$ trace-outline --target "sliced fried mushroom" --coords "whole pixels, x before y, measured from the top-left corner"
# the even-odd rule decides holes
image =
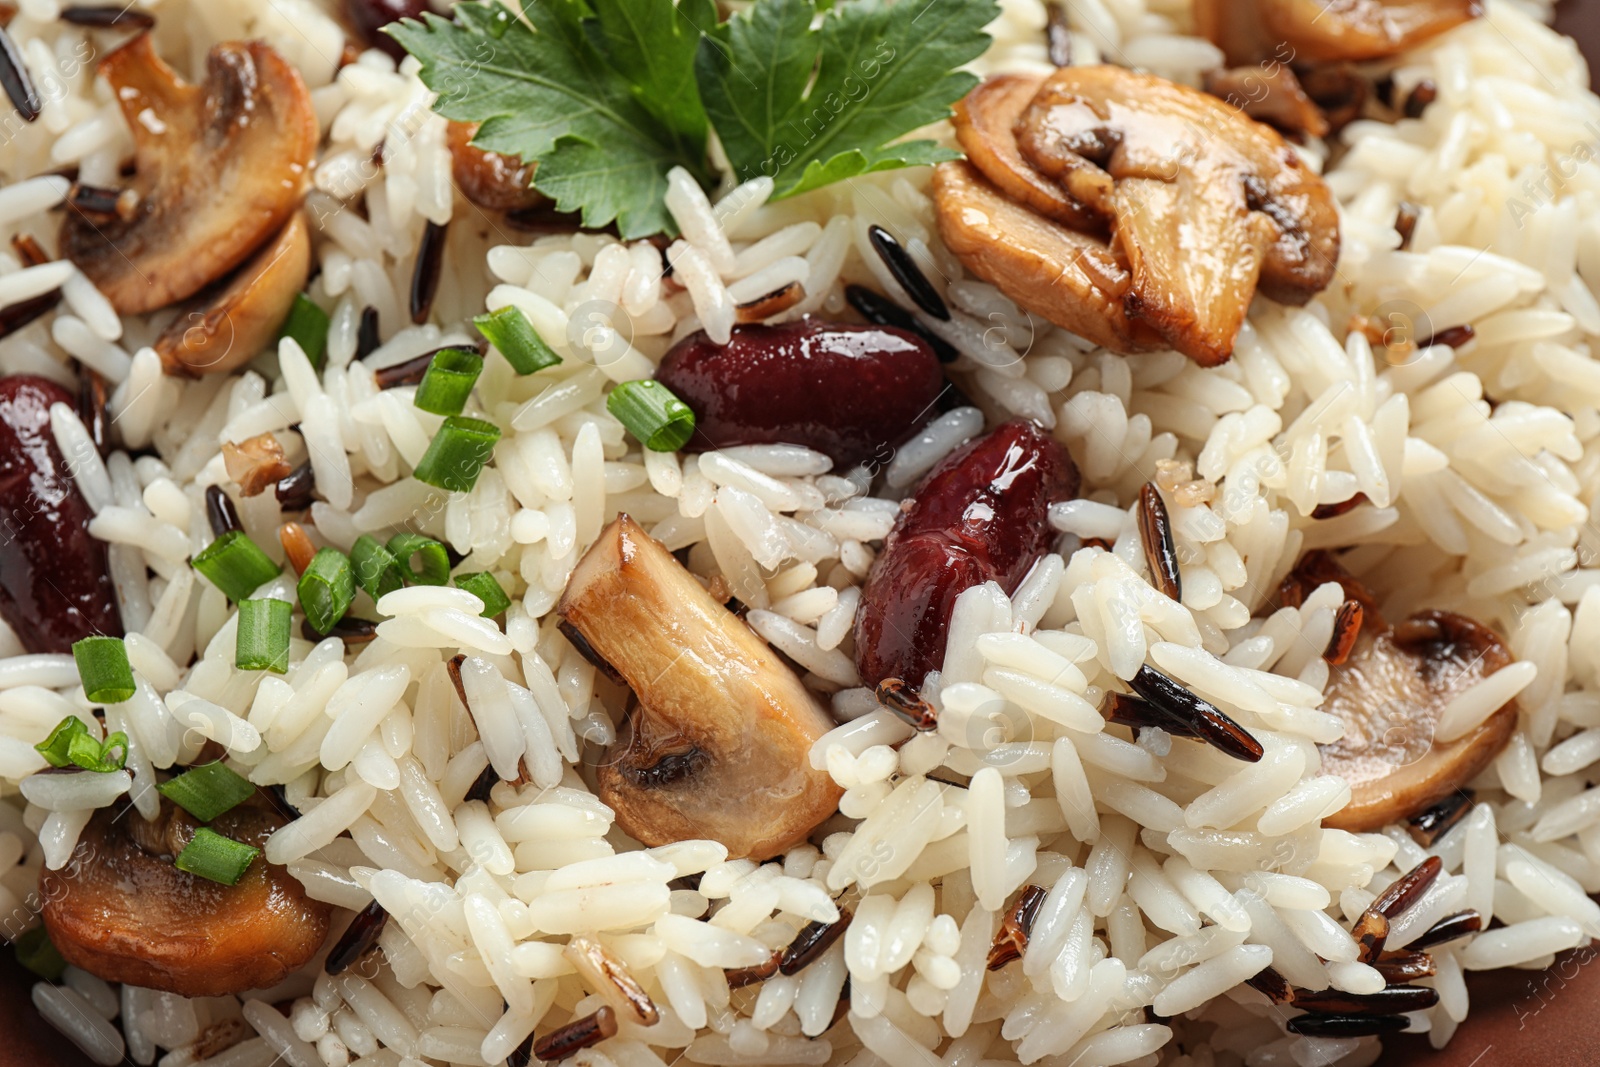
[[[1443,611],[1428,611],[1415,614],[1392,629],[1373,633],[1365,627],[1346,663],[1332,671],[1323,710],[1345,721],[1345,737],[1322,748],[1324,772],[1344,777],[1352,788],[1352,800],[1344,809],[1323,821],[1326,826],[1352,831],[1369,831],[1414,816],[1461,789],[1503,750],[1515,728],[1518,712],[1516,701],[1508,701],[1480,725],[1456,741],[1440,742],[1435,735],[1441,713],[1451,699],[1514,661],[1499,634],[1467,617]]]
[[[1203,86],[1206,92],[1241,110],[1252,119],[1266,123],[1287,134],[1302,134],[1321,138],[1329,132],[1329,122],[1290,67],[1279,64],[1269,67],[1258,66],[1216,69],[1203,73]]]
[[[138,206],[129,219],[96,225],[70,210],[63,225],[62,248],[123,314],[144,313],[187,298],[229,273],[284,227],[299,205],[319,134],[311,98],[298,72],[278,53],[260,41],[219,43],[210,51],[204,83],[187,84],[157,56],[147,33],[111,53],[100,65],[134,136]]]
[[[955,105],[952,121],[960,144],[973,166],[1005,196],[1043,216],[1079,230],[1104,233],[1105,219],[1082,204],[1093,201],[1086,195],[1080,200],[1068,195],[1061,185],[1041,172],[1022,157],[1013,128],[1044,82],[1043,75],[1000,74],[987,79]],[[1111,178],[1105,175],[1103,184],[1108,192]]]
[[[769,858],[801,839],[836,809],[841,792],[826,773],[810,766],[809,748],[833,723],[791,670],[740,619],[719,603],[661,546],[624,514],[607,527],[576,567],[557,610],[629,684],[638,698],[616,745],[598,770],[598,793],[626,832],[650,846],[700,837],[718,840],[736,857]]]
[[[1052,221],[1011,200],[984,179],[972,165],[959,161],[940,164],[935,170],[932,185],[941,237],[967,268],[1026,309],[1101,346],[1127,353],[1162,347],[1162,341],[1146,324],[1130,320],[1124,309],[1131,276],[1103,240]]]
[[[1222,48],[1230,65],[1242,66],[1269,59],[1311,64],[1338,61],[1362,61],[1390,56],[1415,47],[1483,13],[1482,0],[1196,0],[1195,17],[1200,33]]]
[[[233,371],[260,354],[277,335],[298,294],[306,285],[311,259],[311,243],[303,212],[295,214],[277,236],[230,276],[188,304],[158,338],[154,346],[168,374],[192,376]]]
[[[1126,259],[1132,277],[1124,300],[1129,316],[1145,320],[1173,347],[1208,367],[1226,360],[1256,287],[1280,302],[1302,304],[1331,281],[1339,253],[1338,212],[1331,192],[1276,132],[1202,92],[1126,68],[1103,65],[1060,70],[1047,78],[1014,127],[1022,158],[1062,184],[1072,197],[1104,216],[1111,225],[1114,246]]]
[[[328,931],[330,906],[307,897],[300,883],[284,869],[257,857],[236,886],[225,886],[176,869],[173,861],[193,837],[198,824],[186,813],[164,800],[158,818],[150,823],[126,807],[99,809],[82,832],[71,860],[61,870],[42,872],[40,883],[44,921],[54,944],[67,961],[110,982],[122,982],[192,997],[228,995],[275,985],[304,965],[320,949]],[[258,796],[226,812],[208,824],[216,833],[259,848],[286,820]]]
[[[477,130],[478,125],[451,121],[447,130],[447,142],[452,158],[452,175],[456,184],[469,201],[488,210],[517,211],[538,207],[547,202],[546,198],[532,188],[532,178],[535,165],[523,163],[520,159],[474,146],[471,141]]]
[[[282,445],[272,433],[265,433],[239,443],[223,442],[221,448],[228,475],[239,487],[244,498],[257,495],[289,475],[294,469],[288,462]]]

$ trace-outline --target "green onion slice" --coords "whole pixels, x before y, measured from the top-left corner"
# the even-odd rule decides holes
[[[392,551],[374,537],[364,534],[358,538],[352,546],[350,555],[356,581],[375,602],[388,593],[402,588],[405,584],[406,572]]]
[[[54,728],[46,739],[35,747],[51,766],[58,768],[76,767],[98,773],[109,773],[123,769],[127,758],[128,738],[121,731],[110,734],[103,742],[93,737],[85,723],[75,716],[67,716]]]
[[[664,385],[652,378],[621,383],[614,388],[607,399],[607,409],[649,450],[661,452],[677,451],[689,441],[695,429],[695,417],[693,411]]]
[[[192,566],[234,601],[241,601],[279,574],[281,568],[241,530],[228,530],[192,558]]]
[[[321,369],[330,325],[330,316],[304,293],[298,293],[280,330],[279,337],[289,336],[299,344],[314,368]]]
[[[522,311],[514,306],[508,306],[495,312],[478,316],[472,321],[479,331],[506,359],[518,374],[527,375],[561,363],[561,358],[539,335]]]
[[[354,600],[355,590],[355,579],[349,558],[334,548],[322,548],[316,555],[301,576],[297,587],[300,604],[308,623],[320,634],[326,635],[346,613]]]
[[[255,786],[219,761],[194,767],[157,786],[160,794],[182,808],[200,822],[209,822],[246,800],[255,793]]]
[[[388,543],[388,551],[407,575],[412,584],[429,585],[446,585],[449,580],[451,567],[449,557],[443,544],[436,540],[414,533],[402,533],[394,536]]]
[[[281,674],[286,673],[289,661],[291,630],[290,625],[292,605],[285,601],[274,599],[247,599],[240,602],[236,644],[236,667],[241,670],[267,670]]]
[[[52,942],[44,925],[40,923],[17,937],[13,944],[19,964],[39,977],[52,982],[59,981],[67,965]]]
[[[235,841],[204,827],[199,827],[190,842],[174,861],[178,869],[211,881],[230,886],[236,885],[260,852],[258,848]]]
[[[464,348],[444,348],[435,353],[415,393],[414,406],[422,410],[441,415],[460,415],[476,381],[483,369],[483,359],[474,351]]]
[[[412,474],[419,481],[450,492],[467,492],[473,488],[480,473],[491,457],[502,432],[493,423],[456,414],[446,418]]]
[[[86,696],[93,704],[111,704],[126,701],[134,695],[135,683],[123,639],[100,635],[93,635],[73,643],[72,652]]]
[[[511,604],[511,600],[499,583],[492,575],[486,572],[478,572],[459,575],[453,580],[456,586],[477,596],[484,602],[485,608],[481,614],[484,618],[494,618],[508,609]]]

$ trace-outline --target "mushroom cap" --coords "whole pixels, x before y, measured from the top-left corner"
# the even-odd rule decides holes
[[[193,836],[198,824],[186,813],[164,800],[158,818],[150,823],[126,806],[99,809],[85,828],[68,863],[61,870],[44,870],[40,878],[43,918],[53,942],[66,961],[104,979],[195,997],[231,994],[273,986],[304,965],[319,949],[328,933],[330,906],[307,897],[300,883],[284,869],[258,857],[235,886],[223,885],[177,869],[172,862]],[[259,848],[286,820],[257,796],[208,823],[216,833]]]
[[[60,236],[63,254],[77,264],[123,315],[145,313],[191,296],[234,269],[288,222],[300,203],[319,133],[311,98],[297,70],[272,48],[260,41],[220,43],[208,53],[206,78],[200,85],[186,83],[156,54],[149,34],[141,34],[106,57],[99,69],[112,87],[135,141],[137,207],[128,218],[98,225],[69,210]]]
[[[1363,631],[1346,663],[1333,669],[1323,709],[1345,721],[1345,737],[1321,747],[1324,772],[1344,777],[1351,785],[1352,799],[1345,808],[1324,820],[1324,826],[1351,831],[1370,831],[1417,814],[1465,786],[1503,750],[1515,728],[1519,709],[1515,700],[1507,702],[1467,735],[1446,744],[1434,738],[1439,717],[1452,698],[1514,661],[1499,634],[1469,618],[1444,611],[1425,611],[1414,615],[1391,630]]]
[[[940,233],[945,243],[974,274],[988,281],[1023,308],[1104,347],[1126,354],[1161,347],[1164,342],[1146,325],[1129,319],[1124,309],[1131,276],[1104,240],[1057,223],[1004,196],[968,162],[954,161],[936,166],[932,186]]]
[[[598,793],[626,832],[650,846],[703,837],[722,842],[732,856],[764,859],[783,852],[834,812],[842,793],[826,772],[810,765],[810,748],[834,724],[792,670],[734,614],[716,601],[672,555],[625,514],[606,528],[575,569],[557,610],[628,683],[639,700],[598,772]]]
[[[259,355],[276,337],[297,296],[306,284],[311,262],[311,243],[304,212],[296,212],[275,238],[218,285],[206,290],[188,304],[153,344],[167,374],[194,376],[233,371]]]
[[[1048,77],[1014,127],[1021,156],[1106,217],[1132,272],[1127,312],[1150,322],[1174,347],[1207,366],[1226,360],[1256,287],[1280,303],[1303,304],[1330,283],[1337,265],[1340,241],[1337,206],[1330,190],[1276,131],[1209,95],[1155,76],[1107,65],[1066,68]]]
[[[452,159],[452,177],[467,199],[482,208],[498,211],[518,211],[537,207],[547,202],[547,198],[531,187],[536,164],[524,164],[519,158],[479,148],[471,143],[479,124],[451,121],[447,128],[447,143]]]
[[[1247,65],[1270,59],[1307,64],[1378,59],[1411,49],[1483,13],[1482,0],[1196,0],[1194,13],[1199,32],[1223,49],[1230,65]]]

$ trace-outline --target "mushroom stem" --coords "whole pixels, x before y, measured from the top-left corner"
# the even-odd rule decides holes
[[[667,550],[624,514],[607,527],[576,568],[557,610],[628,683],[638,698],[619,739],[598,771],[598,795],[617,812],[618,824],[649,846],[699,837],[721,841],[734,857],[769,858],[798,841],[835,810],[841,792],[826,773],[810,766],[809,749],[833,724],[795,674],[741,620],[715,600]]]

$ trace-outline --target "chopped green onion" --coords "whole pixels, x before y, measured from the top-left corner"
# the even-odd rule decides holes
[[[211,881],[230,886],[236,885],[260,852],[258,848],[238,842],[216,833],[206,827],[199,827],[190,842],[174,861],[178,869]]]
[[[454,580],[456,586],[477,596],[484,602],[485,608],[481,615],[486,618],[494,618],[509,608],[511,601],[497,580],[488,572],[479,572],[459,575]]]
[[[373,536],[364,534],[358,538],[352,546],[350,555],[356,580],[375,602],[388,593],[402,588],[405,583],[405,571],[394,554]]]
[[[86,696],[92,704],[111,704],[126,701],[135,694],[135,683],[123,639],[95,634],[73,643],[72,652]]]
[[[218,537],[192,559],[192,566],[234,601],[241,601],[279,574],[281,568],[241,530],[229,530]]]
[[[241,670],[267,670],[281,674],[286,673],[289,661],[291,631],[290,624],[292,605],[285,601],[274,599],[247,599],[239,602],[236,647],[236,667]]]
[[[522,311],[514,306],[508,306],[495,312],[478,316],[472,321],[479,331],[506,359],[519,375],[526,375],[562,363],[561,358],[540,336]]]
[[[355,597],[355,580],[350,559],[333,547],[319,550],[300,578],[297,589],[301,606],[307,621],[318,633],[326,635],[346,613]]]
[[[18,963],[27,970],[48,981],[59,981],[67,965],[53,944],[44,925],[41,923],[18,936],[13,944]]]
[[[445,547],[439,541],[414,533],[402,533],[394,536],[388,543],[387,549],[406,573],[411,583],[425,585],[445,585],[449,581],[451,565]],[[413,557],[420,561],[420,568],[413,565]]]
[[[76,767],[99,773],[110,773],[124,768],[126,762],[128,742],[126,734],[119,732],[112,733],[103,742],[94,738],[83,721],[75,716],[67,716],[55,727],[45,741],[34,747],[52,766],[58,768]]]
[[[255,792],[255,786],[219,761],[194,767],[157,786],[158,792],[201,822],[209,822],[246,800]]]
[[[695,427],[694,412],[664,385],[652,378],[621,383],[614,388],[607,399],[607,409],[649,450],[661,452],[673,452],[684,446],[692,437]]]
[[[461,413],[476,381],[483,369],[483,359],[474,351],[464,348],[442,348],[434,354],[415,393],[413,406],[428,412],[441,415],[457,415]]]
[[[280,330],[279,337],[289,336],[298,343],[314,367],[320,370],[323,360],[330,323],[330,316],[304,293],[298,293]]]
[[[458,415],[447,417],[412,474],[419,481],[450,492],[467,492],[473,488],[482,469],[490,459],[501,432],[494,424],[478,419]]]

